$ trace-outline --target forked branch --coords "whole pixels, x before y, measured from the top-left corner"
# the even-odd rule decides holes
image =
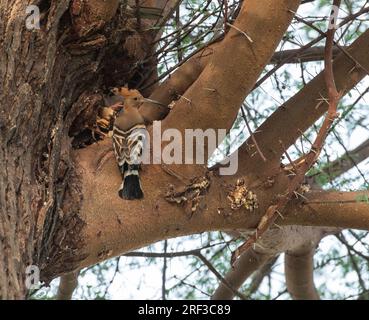
[[[323,147],[330,128],[337,117],[337,106],[342,95],[338,93],[334,79],[333,66],[333,53],[334,37],[336,29],[336,25],[335,23],[336,17],[333,13],[337,12],[334,8],[339,8],[341,1],[339,0],[334,0],[332,12],[329,23],[326,40],[325,55],[325,70],[324,75],[328,93],[328,103],[329,105],[327,114],[309,153],[306,155],[305,160],[300,167],[294,169],[296,174],[290,182],[286,191],[280,198],[278,202],[272,205],[267,209],[266,213],[261,219],[255,231],[246,242],[233,252],[231,260],[232,265],[234,265],[239,256],[245,252],[272,226],[287,204],[293,197],[303,182],[306,174],[310,168],[314,165],[320,154]]]

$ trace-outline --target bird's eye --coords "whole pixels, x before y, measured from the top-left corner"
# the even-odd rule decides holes
[[[135,97],[134,100],[137,101],[138,99],[138,97]]]

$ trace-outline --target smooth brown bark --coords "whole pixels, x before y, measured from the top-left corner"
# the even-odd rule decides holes
[[[278,63],[291,56],[295,56],[294,58],[289,60],[288,63],[303,63],[315,61],[320,61],[324,60],[324,47],[313,47],[309,49],[302,52],[298,49],[293,49],[276,52],[271,59],[271,63]],[[342,51],[338,47],[334,47],[333,52],[334,57],[337,57]],[[347,49],[344,46],[343,49]]]
[[[225,278],[231,285],[234,289],[238,290],[250,275],[262,266],[270,257],[269,255],[256,252],[251,248],[240,257],[233,269],[228,272]],[[233,299],[234,293],[227,287],[222,282],[212,296],[212,300],[228,300]]]
[[[56,298],[56,300],[71,300],[74,292],[76,288],[78,285],[78,281],[79,271],[77,271],[62,276],[60,277],[60,281]]]
[[[295,224],[315,226],[329,226],[347,229],[357,229],[368,230],[369,224],[369,217],[368,208],[369,210],[368,194],[366,191],[350,192],[336,192],[314,191],[306,197],[310,200],[300,206],[295,206],[292,202],[287,209],[288,215],[288,223]]]
[[[225,180],[216,176],[211,176],[211,187],[204,200],[205,210],[196,212],[191,219],[186,214],[182,206],[170,204],[164,198],[166,187],[177,182],[175,178],[166,173],[163,168],[158,165],[145,166],[142,173],[142,182],[146,196],[144,200],[129,203],[130,211],[125,210],[127,203],[112,195],[116,194],[120,181],[119,173],[113,160],[107,162],[100,172],[96,175],[96,161],[104,151],[103,146],[110,149],[110,140],[101,144],[92,146],[79,152],[78,160],[84,172],[83,187],[84,194],[90,200],[84,203],[82,210],[86,220],[85,237],[88,245],[85,249],[89,256],[81,265],[82,267],[93,264],[111,257],[140,248],[157,241],[169,238],[208,231],[219,230],[249,229],[255,227],[274,196],[268,189],[261,188],[255,191],[259,200],[260,208],[252,213],[242,210],[231,210],[225,194]],[[337,192],[329,193],[324,192],[311,194],[311,202],[305,204],[297,202],[290,205],[285,214],[286,218],[277,224],[283,224],[327,226],[349,228],[369,229],[369,212],[367,203],[357,200],[366,192],[350,193],[341,193]],[[349,213],[355,211],[355,215]],[[236,180],[237,176],[231,179]]]
[[[328,235],[333,234],[340,230],[336,228],[320,227],[305,227],[298,225],[290,225],[288,226],[274,226],[267,231],[260,239],[239,258],[234,266],[226,273],[225,278],[232,284],[234,289],[238,290],[252,273],[268,261],[272,261],[282,253],[286,253],[284,259],[287,264],[286,255],[293,255],[298,256],[310,252],[313,259],[313,250],[319,243],[322,238]],[[310,263],[303,265],[304,271],[300,272],[300,268],[290,268],[285,274],[286,280],[292,290],[303,282],[307,288],[314,287],[313,281],[312,264],[309,260],[305,261]],[[213,298],[218,299],[234,299],[234,294],[221,283],[214,294]],[[241,233],[241,235],[245,233],[245,238],[254,231],[249,229],[247,232]],[[304,294],[302,287],[300,290],[300,296]],[[308,291],[305,295],[309,296],[312,291]],[[298,277],[298,281],[294,280]]]
[[[327,111],[328,105],[321,98],[327,98],[327,95],[323,71],[311,81],[301,90],[277,109],[257,130],[255,137],[264,155],[268,159],[268,163],[264,165],[259,165],[262,161],[260,156],[257,152],[254,157],[250,159],[250,155],[255,153],[255,148],[246,148],[246,145],[252,145],[251,138],[239,151],[240,157],[243,161],[241,170],[249,172],[251,171],[269,174],[265,167],[266,166],[272,167],[269,162],[275,162],[276,167],[280,164],[280,159],[285,150],[278,141],[283,141],[283,146],[287,149],[314,123]],[[342,52],[334,61],[333,68],[334,68],[335,80],[338,90],[345,94],[363,79],[369,68],[369,57],[367,53],[369,49],[369,30],[366,30],[347,50],[349,56]]]
[[[153,92],[150,97],[152,99],[160,102],[165,105],[169,106],[173,102],[179,99],[197,79],[207,65],[219,44],[216,43],[205,48],[187,61],[181,66],[160,85]],[[151,123],[155,120],[162,120],[167,116],[170,111],[170,109],[159,105],[155,106],[145,103],[140,108],[140,112],[148,123]]]
[[[286,281],[287,289],[291,296],[295,300],[319,300],[320,298],[314,284],[314,274],[313,276],[314,268],[314,259],[315,247],[307,249],[301,252],[287,252],[285,256],[285,269]]]
[[[201,50],[194,56],[184,63],[159,86],[155,89],[151,95],[152,99],[159,101],[164,105],[168,105],[177,100],[184,94],[197,79],[205,68],[220,45],[220,42],[215,42]],[[159,106],[154,106],[150,104],[143,104],[140,111],[148,122],[150,123],[156,120],[163,120],[167,115],[171,111],[167,108]],[[324,47],[315,47],[298,54],[294,59],[287,62],[289,63],[298,63],[315,61],[324,59]],[[298,50],[286,50],[274,53],[272,59],[267,63],[274,64],[300,51]],[[335,47],[334,54],[335,58],[341,51]]]
[[[215,53],[209,63],[194,84],[187,91],[185,95],[187,99],[182,99],[176,103],[173,110],[163,122],[163,128],[176,128],[183,132],[188,128],[197,128],[205,130],[209,128],[215,129],[230,129],[237,115],[241,104],[252,89],[257,79],[272,56],[282,36],[286,30],[293,17],[292,11],[296,11],[301,1],[291,0],[277,1],[264,1],[249,1],[245,2],[234,24],[236,28],[245,32],[253,39],[252,43],[240,32],[233,28],[228,32],[219,49]],[[262,33],[262,38],[257,36]]]

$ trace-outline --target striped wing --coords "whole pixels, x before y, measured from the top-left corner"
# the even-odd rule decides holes
[[[113,146],[115,154],[119,166],[122,170],[125,164],[130,165],[140,165],[142,161],[143,150],[145,141],[145,134],[143,133],[143,129],[146,129],[145,125],[137,125],[126,131],[124,131],[115,126],[113,130]]]

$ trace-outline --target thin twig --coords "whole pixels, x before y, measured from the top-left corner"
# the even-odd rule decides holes
[[[163,266],[162,277],[162,300],[166,300],[166,282],[167,264],[167,258],[168,257],[164,256]],[[165,240],[164,243],[164,254],[168,253],[167,252],[168,246],[168,240]]]
[[[257,151],[264,162],[267,162],[267,160],[260,148],[256,140],[254,133],[253,133],[247,120],[247,117],[244,110],[244,106],[241,106],[242,117],[243,117],[245,123],[250,135],[253,142]]]

